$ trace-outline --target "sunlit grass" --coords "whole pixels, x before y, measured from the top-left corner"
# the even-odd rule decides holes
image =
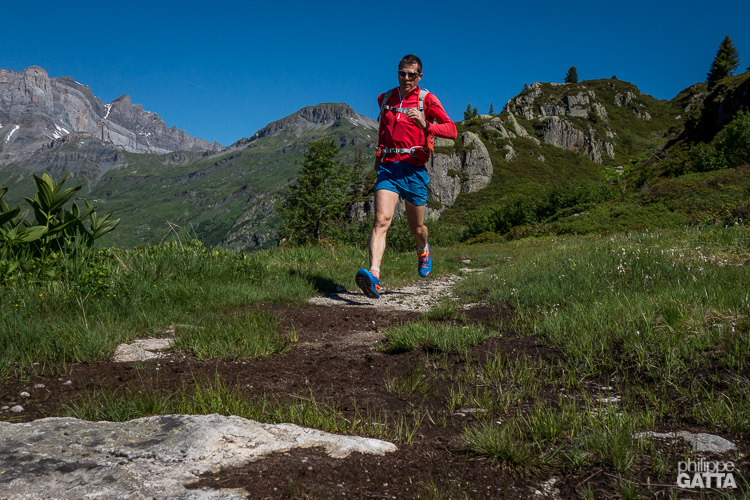
[[[195,329],[179,328],[177,346],[202,357],[235,357],[264,355],[282,351],[283,347],[270,331],[279,325],[271,316],[248,318],[225,312],[266,304],[301,303],[314,296],[332,293],[338,288],[355,289],[354,276],[357,269],[366,264],[366,252],[355,248],[314,246],[249,253],[207,248],[196,242],[170,244],[131,250],[101,250],[96,260],[97,273],[88,281],[55,280],[6,282],[2,287],[3,298],[0,302],[0,378],[12,372],[33,373],[37,363],[54,366],[70,362],[87,362],[109,358],[118,344],[145,335],[154,335],[174,324],[199,326]],[[415,262],[413,254],[388,253],[388,287],[416,280]],[[249,332],[245,320],[259,328],[266,340],[257,345],[241,332]]]
[[[177,338],[175,344],[176,349],[185,349],[200,359],[218,358],[219,357],[236,359],[250,357],[260,357],[281,352],[286,348],[290,340],[288,336],[278,332],[281,320],[266,312],[246,310],[238,313],[213,314],[201,317],[197,325],[179,325],[175,327]]]
[[[493,335],[480,326],[466,325],[454,325],[436,324],[428,322],[414,322],[388,330],[385,337],[384,349],[390,352],[408,351],[420,347],[444,352],[457,351],[462,351],[469,347],[478,344]]]

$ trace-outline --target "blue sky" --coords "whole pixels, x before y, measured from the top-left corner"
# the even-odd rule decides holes
[[[218,0],[214,2],[137,0],[125,2],[13,2],[3,7],[1,67],[18,71],[35,64],[45,68],[52,77],[70,76],[87,85],[106,103],[123,94],[190,134],[227,145],[300,108],[322,102],[346,102],[358,112],[373,118],[377,115],[376,94],[396,85],[396,62],[406,53],[417,53],[425,63],[422,85],[439,96],[450,116],[458,121],[469,102],[484,114],[492,101],[497,112],[528,83],[536,81],[562,81],[569,66],[576,65],[581,80],[616,76],[635,84],[645,93],[667,100],[692,83],[704,80],[720,42],[728,33],[741,54],[740,72],[750,65],[750,2],[733,0],[711,3],[690,1],[566,2],[539,0],[505,5],[501,2],[322,2],[276,0],[262,3]]]

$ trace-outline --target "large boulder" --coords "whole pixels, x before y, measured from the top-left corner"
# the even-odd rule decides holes
[[[462,181],[463,163],[461,158],[456,154],[444,154],[436,153],[431,163],[428,167],[430,178],[430,182],[428,185],[428,195],[429,199],[437,201],[443,206],[447,207],[452,205],[462,190]]]
[[[83,421],[71,418],[47,418],[28,423],[15,424],[0,422],[0,497],[8,498],[246,498],[240,492],[231,490],[190,489],[185,488],[203,473],[260,459],[265,455],[300,448],[322,447],[331,457],[344,458],[354,452],[382,455],[397,450],[394,444],[374,439],[337,435],[289,424],[269,425],[233,416],[164,415],[145,418],[120,423]]]
[[[484,144],[478,136],[471,132],[467,131],[462,134],[462,139],[464,147],[467,151],[464,161],[463,166],[464,181],[461,187],[461,191],[465,193],[475,192],[487,186],[492,178],[493,171],[492,163],[488,152]]]

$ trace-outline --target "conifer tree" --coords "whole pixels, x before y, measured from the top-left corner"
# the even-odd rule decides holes
[[[566,74],[564,82],[567,83],[578,83],[578,77],[577,70],[575,66],[571,66]]]
[[[492,102],[491,101],[488,113],[489,115],[493,115],[494,113],[494,106]]]
[[[478,110],[475,106],[472,110],[472,118],[474,118],[478,116]]]
[[[351,193],[357,174],[350,166],[338,162],[335,158],[339,150],[333,138],[325,138],[309,143],[297,181],[289,186],[277,203],[277,212],[280,218],[279,236],[298,244],[321,240],[333,226],[340,225],[345,215],[347,199]]]
[[[464,113],[464,119],[467,120],[471,119],[472,117],[472,112],[473,114],[471,103],[469,103]]]
[[[739,53],[728,34],[719,46],[716,56],[707,75],[708,90],[710,90],[722,79],[733,74],[739,65]]]

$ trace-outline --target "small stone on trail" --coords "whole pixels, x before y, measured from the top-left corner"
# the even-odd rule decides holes
[[[598,401],[605,404],[610,403],[615,403],[620,402],[621,398],[620,396],[613,396],[609,397],[602,397],[598,398]]]
[[[41,384],[36,384],[32,387],[35,389],[42,389],[46,387],[45,384],[43,384],[39,383]]]
[[[688,442],[695,452],[701,452],[724,453],[737,449],[735,444],[719,436],[705,433],[694,433],[687,431],[683,431],[662,433],[650,431],[651,432],[642,432],[635,435],[636,439],[642,439],[646,437],[670,439],[682,439]]]
[[[23,392],[21,392],[20,395],[22,397],[30,397],[30,393],[29,393],[25,391]]]
[[[14,413],[20,413],[24,411],[24,409],[21,405],[17,405],[10,408],[10,411]]]
[[[5,406],[0,407],[0,411],[4,411],[9,409],[9,406],[5,405]]]
[[[72,385],[72,381],[71,380],[69,380],[67,381],[62,385]]]

